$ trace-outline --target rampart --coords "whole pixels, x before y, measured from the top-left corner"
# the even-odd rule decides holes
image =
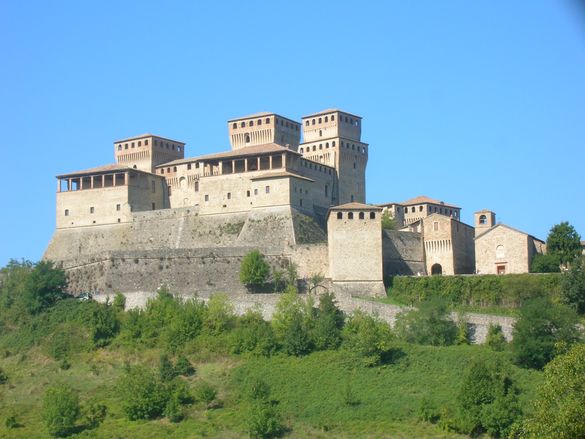
[[[422,233],[413,232],[385,230],[383,233],[382,247],[383,251],[383,270],[384,276],[426,274]]]

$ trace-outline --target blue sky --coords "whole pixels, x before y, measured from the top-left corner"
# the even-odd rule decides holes
[[[40,259],[54,230],[56,174],[113,162],[113,140],[149,132],[187,142],[188,157],[228,149],[227,119],[260,111],[273,111],[294,119],[333,106],[363,116],[362,139],[371,145],[367,174],[367,202],[401,201],[422,194],[461,206],[463,221],[472,224],[474,211],[484,208],[496,210],[498,220],[544,239],[553,224],[568,220],[585,236],[585,14],[576,1],[551,0],[501,1],[361,1],[231,2],[159,1],[41,2],[6,0],[0,2],[0,154],[1,164],[0,266],[12,258]]]

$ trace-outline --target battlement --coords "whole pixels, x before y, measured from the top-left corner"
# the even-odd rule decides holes
[[[115,158],[117,163],[132,168],[138,169],[149,172],[154,172],[154,168],[160,164],[179,159],[184,158],[184,149],[185,143],[170,139],[150,134],[144,134],[137,136],[119,140],[114,143]]]
[[[302,117],[303,135],[303,139],[304,143],[313,142],[321,140],[342,137],[352,141],[360,142],[361,136],[361,117],[353,114],[334,109],[330,109]]]

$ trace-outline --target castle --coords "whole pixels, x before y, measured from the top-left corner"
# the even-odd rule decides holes
[[[425,197],[418,197],[404,202],[379,205],[367,205],[365,173],[370,147],[361,140],[362,117],[336,109],[330,109],[302,117],[301,123],[274,113],[259,113],[230,120],[227,127],[232,150],[185,159],[185,143],[151,134],[146,134],[113,142],[116,163],[57,176],[56,231],[43,257],[57,261],[68,271],[71,291],[154,291],[162,282],[180,293],[202,293],[240,291],[242,287],[237,280],[238,262],[252,248],[261,249],[273,265],[295,264],[302,279],[319,273],[328,278],[336,291],[367,295],[384,295],[383,276],[398,274],[469,274],[479,271],[489,273],[526,272],[533,254],[544,251],[542,241],[495,222],[495,214],[488,211],[476,214],[476,228],[460,222],[460,207]],[[382,215],[392,216],[398,230],[382,230]]]

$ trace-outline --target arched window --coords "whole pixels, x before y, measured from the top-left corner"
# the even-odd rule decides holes
[[[306,121],[305,125],[308,126],[309,126],[309,120],[306,120]]]
[[[257,125],[262,125],[262,121],[263,120],[259,119],[258,118]]]
[[[336,142],[334,140],[332,143],[332,147],[335,147],[336,146]]]
[[[322,134],[322,130],[319,130],[319,135],[321,138]]]
[[[237,123],[233,123],[232,127],[233,129],[237,129]]]
[[[199,181],[195,181],[194,184],[194,188],[195,192],[198,192],[199,190]]]
[[[250,140],[250,136],[251,135],[247,134],[245,136],[245,143],[250,143],[251,139]]]
[[[245,122],[241,122],[240,126],[243,128],[244,126],[245,128]]]
[[[496,258],[500,259],[505,258],[505,249],[503,245],[498,245],[496,248]]]
[[[485,225],[487,223],[487,219],[486,215],[482,215],[484,214],[480,215],[479,220],[479,224],[481,225]]]
[[[343,219],[343,214],[342,212],[338,212],[337,215],[337,219]]]
[[[365,215],[364,212],[360,212],[359,215],[359,219],[361,220],[365,219]]]
[[[431,268],[431,274],[434,275],[442,275],[442,266],[439,264],[433,264]]]
[[[321,144],[319,144],[319,150],[322,150],[323,149],[323,145]]]
[[[303,148],[300,148],[300,153],[303,153]]]
[[[319,118],[318,121],[319,124],[323,123],[322,122],[322,118]]]
[[[325,116],[324,121],[327,122],[328,122],[328,116]]]
[[[335,120],[335,116],[333,115],[331,115],[331,121],[334,121]]]
[[[415,209],[414,205],[411,209],[411,212],[414,213],[415,211]]]
[[[312,125],[315,125],[316,122],[315,119],[312,119]]]
[[[329,148],[329,144],[330,143],[326,142],[325,147],[328,148]]]
[[[353,212],[349,212],[348,215],[348,219],[352,220],[353,218]]]
[[[374,212],[370,212],[370,219],[375,219],[376,217],[376,213]]]
[[[254,121],[249,121],[249,126],[254,126]]]
[[[313,145],[312,150],[315,151],[316,151],[316,145]]]

